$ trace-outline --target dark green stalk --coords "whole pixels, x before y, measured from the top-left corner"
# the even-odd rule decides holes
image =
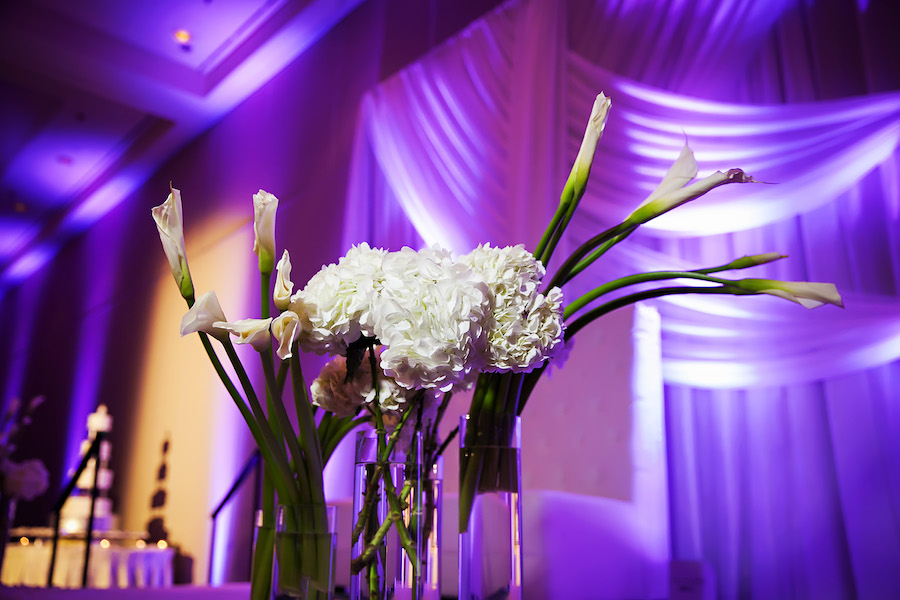
[[[271,273],[262,273],[261,271],[260,276],[261,289],[260,306],[261,319],[269,318],[270,314],[270,303],[269,296]]]
[[[746,291],[739,288],[727,286],[715,287],[704,287],[684,286],[682,287],[671,287],[648,290],[620,297],[601,305],[582,315],[571,324],[567,326],[566,339],[570,339],[585,326],[597,318],[615,310],[636,302],[652,298],[678,294],[708,294],[731,295],[757,295],[757,292]]]
[[[565,205],[565,211],[562,219],[562,223],[556,228],[548,245],[541,256],[541,261],[544,265],[548,265],[554,251],[572,218],[584,193],[584,188],[577,194],[574,189],[574,180],[571,174],[562,194],[565,198],[568,189],[568,198]]]
[[[569,318],[582,308],[594,300],[610,292],[632,285],[653,281],[673,279],[692,279],[724,285],[732,283],[728,280],[714,277],[695,271],[658,271],[652,272],[635,274],[617,279],[604,284],[583,295],[567,305],[564,314],[564,318]]]
[[[629,230],[603,243],[587,257],[579,261],[571,270],[565,279],[564,283],[569,281],[608,251],[608,250],[628,237],[638,226],[634,226]]]
[[[290,366],[292,386],[300,432],[299,441],[306,459],[304,466],[308,475],[310,487],[310,498],[313,503],[325,503],[322,475],[323,465],[320,441],[316,431],[309,403],[298,354],[300,347],[295,343],[292,353]]]
[[[265,461],[273,465],[281,477],[272,479],[276,484],[280,497],[290,499],[294,504],[299,501],[296,488],[287,484],[294,481],[283,448],[276,439],[272,431],[267,425],[267,420],[259,404],[257,396],[242,364],[236,354],[230,339],[226,338],[222,343],[240,381],[244,390],[252,415],[242,410],[242,414],[256,440]],[[212,362],[217,371],[225,372],[217,358]],[[236,393],[234,386],[229,386],[230,381],[225,374],[226,388]],[[215,355],[210,346],[208,351]],[[210,343],[205,339],[205,346]],[[205,336],[201,334],[203,340]]]
[[[270,419],[274,416],[291,455],[295,467],[295,471],[300,478],[301,490],[306,489],[308,493],[307,499],[310,503],[314,503],[316,499],[309,491],[311,483],[310,481],[312,474],[306,471],[308,458],[304,456],[285,410],[279,387],[278,387],[271,354],[263,350],[260,355],[270,401]]]
[[[573,252],[556,273],[544,290],[548,290],[554,287],[559,287],[568,281],[570,272],[578,263],[594,249],[606,242],[625,232],[630,228],[635,226],[628,223],[620,223],[585,242],[577,249]]]
[[[551,238],[567,212],[567,205],[572,201],[573,187],[567,183],[561,194],[560,202],[550,222],[546,228],[533,254],[537,259],[541,260],[546,251]]]

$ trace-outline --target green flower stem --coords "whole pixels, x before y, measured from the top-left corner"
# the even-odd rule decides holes
[[[439,455],[440,457],[449,445],[451,441],[455,438],[459,431],[459,427],[457,426],[452,429],[444,441],[440,446],[435,454],[435,461]]]
[[[510,399],[509,394],[512,383],[513,374],[509,372],[500,373],[497,389],[496,400],[494,407],[494,418],[499,421],[504,414],[508,414]]]
[[[366,416],[353,419],[348,418],[335,421],[339,424],[329,433],[328,438],[322,441],[322,445],[323,459],[326,464],[339,443],[343,438],[353,430],[362,425],[370,421]]]
[[[492,377],[484,374],[478,376],[476,382],[472,400],[470,405],[469,416],[470,419],[478,419],[483,408],[485,397],[489,385],[492,381]]]
[[[272,357],[270,353],[263,351],[260,356],[266,381],[268,394],[270,399],[270,419],[273,415],[278,423],[282,436],[285,440],[297,473],[305,473],[301,478],[301,491],[306,489],[307,493],[305,500],[312,504],[318,499],[310,491],[311,484],[309,474],[304,472],[308,458],[304,456],[292,426],[285,410],[281,394],[277,384]]]
[[[559,224],[562,220],[566,213],[566,207],[564,203],[568,201],[566,199],[567,189],[569,194],[569,198],[571,198],[571,186],[566,186],[563,191],[560,204],[558,206],[550,222],[544,232],[533,254],[537,259],[543,261],[542,259],[550,240]]]
[[[672,279],[692,279],[715,283],[722,285],[729,285],[730,281],[714,277],[695,271],[658,271],[631,275],[614,280],[602,285],[583,295],[566,306],[564,313],[564,319],[568,319],[586,305],[609,292],[632,285],[653,281]]]
[[[383,475],[386,496],[391,509],[389,517],[394,523],[401,545],[404,549],[413,567],[413,578],[417,581],[420,568],[420,560],[416,546],[410,535],[406,525],[402,518],[403,506],[397,493],[389,471],[385,471]],[[408,480],[404,482],[404,487],[413,483]]]
[[[452,396],[452,392],[446,392],[443,397],[435,418],[432,422],[428,435],[423,438],[423,472],[430,472],[438,458],[446,447],[445,444],[436,448],[436,442],[438,438],[438,428],[449,405]]]
[[[584,187],[577,193],[573,188],[568,193],[568,198],[565,204],[565,212],[562,218],[562,222],[556,227],[548,246],[541,255],[541,261],[544,265],[548,264],[557,245],[573,216],[584,193]],[[574,178],[570,176],[563,191],[563,197],[565,197],[569,189],[574,187]],[[562,202],[560,206],[562,208]]]
[[[264,319],[269,318],[270,314],[270,289],[271,273],[265,273],[261,272],[260,275],[261,290],[260,303],[260,310],[261,318]]]
[[[351,575],[359,574],[358,573],[373,560],[376,552],[393,524],[393,513],[391,513],[385,521],[381,523],[379,527],[360,555],[351,560]]]
[[[320,441],[324,441],[329,436],[331,428],[331,422],[337,420],[333,413],[327,411],[317,425],[317,430]]]
[[[379,527],[360,555],[351,560],[351,574],[357,574],[374,559],[376,551],[378,550],[390,528],[393,525],[397,526],[402,525],[402,510],[396,510],[392,509],[385,520]],[[401,498],[407,498],[412,488],[412,482],[407,480],[404,485],[401,491]]]
[[[300,432],[300,442],[306,456],[310,473],[315,474],[314,481],[315,485],[312,489],[312,497],[318,501],[324,502],[324,485],[322,479],[323,461],[320,441],[316,430],[299,359],[299,348],[296,343],[291,356],[291,371],[292,385]]]
[[[296,504],[301,503],[296,486],[286,484],[294,481],[282,444],[278,442],[260,405],[258,399],[247,374],[240,361],[230,340],[226,339],[222,344],[225,349],[243,387],[253,414],[258,425],[258,429],[265,443],[259,446],[265,461],[271,461],[280,476],[272,479],[278,488],[279,497],[289,499],[290,503]]]
[[[277,383],[279,391],[283,395],[284,391],[284,387],[286,383],[287,377],[289,374],[289,361],[284,360],[280,362],[277,378]]]
[[[459,532],[467,531],[469,518],[484,469],[485,454],[482,446],[487,445],[484,435],[493,432],[494,416],[494,408],[501,381],[501,374],[485,373],[478,377],[468,418],[468,424],[463,442],[470,455],[460,459],[459,522]]]
[[[636,293],[620,297],[599,306],[584,314],[567,326],[566,335],[566,340],[570,339],[585,326],[597,318],[624,306],[647,299],[669,295],[684,294],[708,294],[731,295],[757,295],[757,293],[726,285],[718,287],[697,287],[691,286],[660,288]]]
[[[625,232],[603,243],[587,257],[582,259],[574,266],[566,277],[564,283],[569,281],[608,251],[608,250],[628,237],[638,226],[635,225]]]
[[[461,457],[460,470],[463,475],[460,482],[459,501],[459,533],[467,531],[469,519],[474,503],[477,488],[480,481],[485,459],[484,448],[472,447],[464,453],[469,456]]]
[[[561,229],[564,230],[568,223],[568,219],[571,215],[569,208],[573,203],[574,193],[574,179],[570,176],[567,180],[560,197],[560,202],[551,220],[543,234],[533,255],[545,265],[547,265],[551,257],[557,243],[563,231],[558,231],[561,223],[565,220],[565,224],[563,224]]]
[[[377,453],[379,458],[366,485],[366,494],[351,537],[353,545],[357,541],[365,526],[374,503],[378,480],[384,476],[387,463],[402,429],[408,420],[413,410],[409,409],[404,414],[399,425],[389,437],[383,449],[379,449]],[[380,410],[375,415],[376,420],[383,422]],[[378,436],[384,438],[383,433]]]
[[[365,527],[374,504],[377,492],[377,482],[382,476],[383,469],[381,465],[377,464],[373,467],[371,477],[367,482],[363,504],[358,515],[351,537],[351,545],[356,544]]]
[[[520,416],[534,388],[539,380],[541,375],[547,367],[550,361],[545,361],[541,366],[536,368],[530,372],[526,374],[523,378],[522,388],[520,392],[520,399],[518,413]]]
[[[369,574],[368,578],[369,588],[369,598],[379,598],[381,597],[377,564],[373,562],[369,566]],[[382,556],[382,563],[384,562],[384,558]]]
[[[562,285],[569,280],[569,276],[572,269],[586,256],[594,249],[624,233],[635,226],[629,223],[624,222],[609,229],[588,240],[572,253],[556,273],[545,289],[548,290]]]

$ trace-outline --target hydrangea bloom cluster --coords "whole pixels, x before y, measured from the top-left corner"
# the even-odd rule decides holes
[[[545,272],[544,267],[521,244],[514,247],[494,248],[484,243],[460,260],[478,273],[489,286],[492,298],[490,316],[487,328],[486,371],[495,372],[513,371],[518,372],[529,371],[560,350],[563,343],[564,328],[561,290],[554,288],[544,295],[537,292]]]
[[[311,386],[311,403],[333,413],[340,417],[354,415],[360,406],[371,403],[375,397],[370,366],[368,359],[364,359],[350,381],[346,381],[347,372],[345,356],[337,356],[324,366],[322,370]],[[401,387],[391,378],[379,372],[378,383],[378,397],[381,408],[386,411],[397,411],[416,395],[416,391]],[[377,348],[376,353],[381,354],[382,348]]]
[[[369,361],[364,359],[350,381],[346,380],[347,372],[345,356],[338,356],[325,365],[311,386],[311,400],[313,404],[333,413],[339,417],[354,416],[359,408],[371,405],[375,398]],[[437,417],[438,410],[443,393],[435,389],[421,391],[408,389],[401,386],[392,378],[381,371],[378,375],[378,401],[382,412],[384,425],[388,433],[392,432],[399,424],[410,403],[421,395],[418,407],[422,410],[413,414],[412,418],[418,422],[419,429],[429,428]],[[383,353],[383,347],[378,347],[375,352],[378,357]],[[415,428],[409,427],[404,431],[410,436]],[[408,436],[401,436],[401,441],[408,441]]]
[[[557,287],[545,294],[537,292],[545,269],[523,246],[500,248],[483,245],[456,261],[450,252],[436,247],[415,251],[407,247],[392,253],[361,244],[352,248],[338,263],[325,266],[291,300],[291,310],[302,316],[305,327],[300,339],[303,349],[321,354],[345,355],[349,346],[363,336],[377,339],[382,346],[379,365],[387,377],[404,389],[435,389],[444,391],[467,386],[481,371],[530,371],[562,349],[564,329],[561,292]]]

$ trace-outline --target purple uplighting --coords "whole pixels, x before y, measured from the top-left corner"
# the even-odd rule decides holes
[[[900,2],[881,1],[511,0],[396,2],[389,0],[35,1],[0,10],[0,345],[0,405],[42,394],[47,402],[12,457],[41,459],[50,471],[51,492],[16,505],[16,526],[46,527],[59,484],[78,461],[87,415],[104,403],[113,417],[115,531],[132,546],[153,521],[186,567],[170,583],[218,586],[246,598],[252,518],[262,487],[250,476],[212,530],[210,515],[255,447],[239,399],[259,397],[252,417],[270,418],[262,360],[252,345],[236,345],[249,385],[221,339],[209,338],[229,380],[224,387],[195,331],[182,336],[179,326],[193,298],[175,283],[150,212],[174,189],[181,189],[183,234],[194,299],[214,290],[228,321],[274,316],[292,305],[308,337],[315,319],[260,285],[251,198],[261,188],[277,196],[276,261],[288,249],[294,293],[357,243],[390,250],[437,245],[459,256],[482,244],[536,248],[548,222],[573,195],[562,196],[598,93],[612,100],[585,192],[546,266],[542,287],[584,242],[611,230],[601,256],[559,287],[576,317],[616,299],[669,286],[671,295],[607,304],[599,321],[579,330],[538,383],[522,415],[523,600],[640,598],[644,600],[892,598],[900,594],[900,69]],[[443,597],[456,597],[460,453],[455,440],[444,454]],[[322,477],[327,502],[352,507],[354,450],[351,432],[338,447]],[[340,512],[338,584],[348,586],[350,515]],[[688,202],[682,187],[731,168],[730,180]],[[471,402],[469,391],[455,392],[439,431],[448,435]],[[330,356],[303,354],[304,384],[309,388]],[[287,377],[283,401],[292,426],[304,422]],[[514,382],[535,380],[510,378],[486,395],[492,403]],[[754,266],[734,270],[732,260],[761,255]],[[335,424],[315,407],[324,438]],[[453,329],[493,327],[473,317]],[[578,297],[615,288],[579,308]],[[465,352],[484,352],[486,333]],[[661,216],[631,227],[660,205]],[[387,284],[366,272],[371,289]]]

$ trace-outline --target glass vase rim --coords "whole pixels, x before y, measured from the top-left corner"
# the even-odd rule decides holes
[[[280,530],[282,509],[289,507],[303,507],[303,509],[316,509],[324,507],[328,533],[337,534],[337,528],[338,506],[333,504],[325,503],[310,503],[277,503],[275,507],[273,527],[274,526],[276,530]],[[309,533],[317,533],[314,530]],[[301,533],[293,531],[289,533]]]

